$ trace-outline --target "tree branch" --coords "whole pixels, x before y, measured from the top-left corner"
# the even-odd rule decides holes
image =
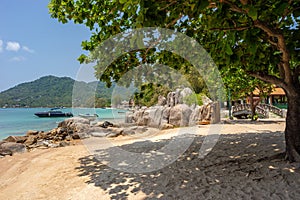
[[[228,0],[223,0],[222,3],[224,3],[230,6],[230,10],[234,11],[235,12],[246,14],[247,12],[241,8],[240,8],[230,1]]]
[[[219,30],[223,31],[230,30],[235,30],[240,31],[245,30],[251,28],[251,26],[243,26],[245,27],[240,27],[226,28],[210,28],[210,30]]]
[[[166,25],[166,29],[167,28],[175,24],[178,20],[182,18],[183,15],[180,13],[179,16],[172,21],[168,24]]]
[[[176,1],[177,0],[173,1],[164,7],[158,10],[160,10],[160,11],[164,10],[170,6],[178,2]]]
[[[282,79],[278,78],[278,77],[266,74],[262,72],[247,71],[245,72],[252,76],[266,82],[268,82],[272,84],[274,84],[280,87],[285,87],[285,84]]]
[[[278,66],[283,68],[285,77],[284,76],[284,81],[289,84],[292,84],[292,79],[290,65],[289,60],[290,62],[290,55],[285,42],[284,36],[277,31],[269,27],[265,24],[262,22],[258,20],[255,20],[254,22],[254,26],[264,31],[270,38],[272,37],[276,37],[278,41],[277,42],[277,49],[282,52],[282,63],[279,65]]]

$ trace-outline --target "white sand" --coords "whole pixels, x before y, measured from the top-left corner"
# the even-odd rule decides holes
[[[197,135],[188,149],[173,163],[158,170],[145,173],[131,173],[119,171],[109,167],[93,157],[87,149],[87,146],[80,144],[62,148],[42,150],[41,149],[0,159],[0,199],[171,199],[285,199],[300,199],[300,176],[298,166],[285,161],[277,154],[284,151],[284,122],[258,122],[254,124],[241,122],[234,124],[224,124],[221,128],[221,135],[218,142],[210,153],[202,159],[199,158],[199,150],[210,128],[218,125],[204,125],[197,129],[189,128],[182,133],[190,132]],[[178,134],[178,129],[164,131],[145,134],[141,137],[133,136],[123,136],[107,140],[98,138],[97,147],[100,152],[106,152],[110,142],[115,145],[119,145],[124,150],[135,152],[151,152],[169,144],[171,137]],[[125,164],[127,158],[123,158]]]

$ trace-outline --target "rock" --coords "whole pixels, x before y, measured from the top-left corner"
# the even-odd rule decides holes
[[[159,128],[161,124],[161,122],[163,115],[164,107],[162,106],[157,106],[155,107],[149,108],[148,111],[149,115],[148,119],[148,123],[143,125],[146,125],[150,127]]]
[[[42,131],[38,133],[38,138],[41,139],[48,139],[50,134],[52,133],[50,132],[44,132]]]
[[[35,148],[43,146],[43,147],[48,145],[45,145],[44,140],[38,140],[34,146]],[[30,147],[33,148],[33,146]]]
[[[110,130],[108,131],[115,133],[119,135],[121,135],[124,130],[123,128],[118,128],[112,127],[108,129]]]
[[[103,123],[99,125],[99,126],[103,128],[112,127],[114,126],[113,123],[112,123],[108,121],[104,121]]]
[[[91,132],[90,135],[94,137],[105,137],[109,134],[111,133],[108,132]]]
[[[188,126],[189,124],[189,118],[192,111],[186,104],[179,104],[175,106],[170,110],[169,124],[171,124],[177,127],[184,126]]]
[[[178,104],[182,104],[186,102],[183,101],[185,100],[187,96],[189,96],[193,94],[193,91],[189,88],[187,87],[179,91],[179,93],[177,102]]]
[[[147,127],[143,126],[144,127],[139,126],[135,128],[135,132],[136,134],[140,134],[144,133],[149,129]]]
[[[69,135],[68,134],[65,138],[66,141],[68,141],[72,140],[72,137]]]
[[[47,147],[51,144],[50,143],[48,140],[44,140],[43,142],[42,140],[42,144]]]
[[[142,108],[138,110],[136,110],[133,114],[133,120],[134,118],[133,122],[137,124],[142,124],[143,126],[146,122],[145,121],[145,119],[143,119],[144,115],[144,113],[147,108]],[[145,118],[146,116],[148,114],[145,114]]]
[[[62,127],[58,127],[56,130],[56,131],[58,134],[62,134],[66,132],[67,131],[66,128]]]
[[[59,144],[52,143],[47,146],[51,148],[56,148],[60,146]]]
[[[145,132],[149,129],[147,127],[143,126],[134,126],[126,128],[125,128],[122,133],[122,135],[127,135],[140,134]]]
[[[84,132],[80,133],[76,133],[72,134],[72,138],[75,139],[83,139],[91,137],[88,135],[90,134],[88,134]]]
[[[205,106],[197,106],[199,105],[195,106],[195,108],[193,109],[189,119],[189,126],[191,126],[195,125],[200,121],[202,120],[201,112],[204,107]]]
[[[3,143],[1,146],[1,149],[6,150],[8,150],[12,152],[13,153],[22,153],[26,151],[26,146],[24,144],[12,142],[5,142],[7,143]]]
[[[14,153],[10,150],[4,149],[0,149],[0,156],[5,156],[9,155],[12,156],[13,154]]]
[[[134,121],[134,114],[130,112],[126,112],[125,117],[125,123],[133,123]]]
[[[164,124],[162,124],[160,128],[161,130],[170,129],[174,128],[174,125],[166,123]]]
[[[134,130],[131,128],[126,128],[124,129],[122,134],[125,135],[131,135],[135,134],[135,130]]]
[[[27,137],[28,136],[10,136],[5,139],[3,140],[7,142],[24,143],[26,141]]]
[[[167,99],[164,97],[160,95],[159,94],[158,99],[157,105],[159,106],[163,106],[167,104]]]
[[[90,121],[87,119],[79,117],[71,117],[73,118],[69,118],[63,121],[58,124],[58,129],[61,128],[65,128],[65,132],[71,133],[69,132],[85,132],[90,126]]]
[[[57,128],[54,129],[53,128],[50,132],[51,137],[52,136],[56,136],[57,134]]]
[[[186,97],[194,93],[193,92],[190,88],[185,88],[181,89],[179,88],[174,91],[176,92],[170,92],[168,93],[166,101],[167,101],[166,104],[168,107],[172,107],[178,104],[183,104]]]
[[[163,129],[172,127],[170,125],[177,127],[182,126],[195,125],[204,120],[209,121],[212,123],[215,123],[219,121],[217,105],[212,107],[212,101],[208,98],[204,96],[202,101],[206,104],[202,106],[194,105],[190,107],[184,103],[184,102],[188,96],[193,94],[193,91],[189,88],[184,88],[182,89],[176,89],[175,91],[168,93],[167,98],[159,97],[158,101],[158,105],[147,108],[148,107],[137,108],[132,113],[126,114],[125,123],[134,123],[139,126],[146,126],[150,127]],[[126,129],[124,134],[133,134],[131,130]],[[214,118],[212,122],[212,118]]]
[[[107,135],[105,136],[111,138],[113,137],[116,137],[122,134],[123,133],[110,132],[112,133],[110,133]]]
[[[91,136],[98,137],[116,137],[120,135],[122,135],[124,129],[123,128],[119,128],[112,127],[105,129],[102,129],[102,131],[94,132],[90,133]]]
[[[33,130],[28,130],[26,134],[26,136],[35,135],[36,135],[40,132],[39,131]]]
[[[212,103],[213,101],[206,96],[204,95],[203,94],[202,99],[203,105],[207,105]]]
[[[74,133],[73,135],[72,133],[72,139],[77,140],[75,139],[80,139],[80,135],[78,133]]]
[[[169,120],[171,107],[165,107],[162,114],[162,118],[161,121],[159,129],[160,128],[161,128],[162,125],[170,123],[169,122]]]
[[[175,98],[175,94],[177,93],[173,92],[169,92],[167,96],[167,105],[168,107],[172,107],[176,105]]]
[[[71,144],[69,142],[63,141],[59,143],[59,146],[62,147],[69,146]]]
[[[29,135],[31,136],[27,137],[26,141],[23,143],[27,146],[28,146],[33,144],[37,142],[37,136],[33,135]]]
[[[203,120],[210,121],[211,117],[211,104],[205,104],[207,105],[202,105],[204,106],[203,109],[202,108],[200,115],[201,113],[201,120]]]

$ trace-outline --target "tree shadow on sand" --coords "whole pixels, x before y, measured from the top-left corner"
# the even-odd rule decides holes
[[[113,169],[101,162],[108,159],[104,153],[110,149],[100,150],[98,155],[80,158],[81,166],[77,168],[80,176],[89,176],[88,184],[93,184],[110,194],[112,199],[127,199],[134,198],[135,194],[142,193],[146,195],[145,199],[222,199],[250,199],[250,197],[254,197],[258,199],[299,199],[300,193],[300,175],[298,170],[290,164],[283,160],[283,152],[285,148],[284,141],[284,136],[282,132],[269,132],[265,131],[261,133],[248,133],[232,135],[221,135],[216,145],[210,153],[202,160],[198,156],[199,150],[204,140],[204,136],[196,136],[192,144],[176,161],[165,167],[156,171],[144,173],[130,173]],[[168,140],[162,140],[157,142],[146,141],[120,146],[124,150],[139,152],[143,151],[156,150],[165,145]],[[126,162],[126,158],[123,159],[119,163]],[[147,150],[142,148],[147,146]]]

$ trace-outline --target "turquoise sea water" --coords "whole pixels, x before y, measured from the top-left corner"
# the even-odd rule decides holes
[[[35,112],[39,112],[48,111],[48,108],[6,108],[4,109],[0,109],[0,139],[3,139],[10,135],[23,135],[29,130],[49,131],[50,130],[57,127],[57,124],[67,118],[40,118],[34,115]],[[113,109],[100,109],[102,108],[92,109],[80,108],[74,109],[70,108],[62,109],[63,112],[72,112],[75,116],[79,114],[85,114],[89,113],[92,114],[97,113],[99,117],[97,121],[108,120],[112,121],[117,120],[122,120],[125,115],[123,110]]]

